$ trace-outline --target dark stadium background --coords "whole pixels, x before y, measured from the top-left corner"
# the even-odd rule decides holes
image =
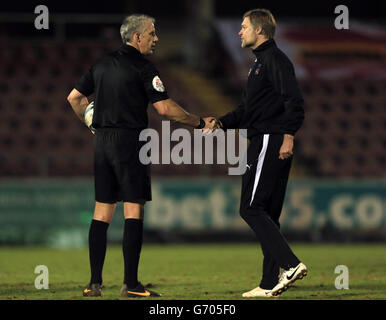
[[[126,14],[141,12],[154,16],[160,41],[155,55],[151,57],[161,72],[161,77],[171,97],[189,111],[203,115],[219,116],[236,107],[252,57],[239,48],[238,27],[244,12],[255,7],[269,8],[276,18],[281,33],[277,43],[286,53],[291,53],[305,101],[306,120],[295,141],[295,156],[282,219],[282,230],[290,241],[324,242],[384,241],[386,237],[386,184],[385,161],[386,137],[385,90],[386,68],[385,29],[386,2],[340,1],[297,2],[249,1],[111,1],[107,2],[57,1],[1,2],[0,18],[0,245],[43,245],[66,248],[85,247],[93,206],[93,190],[92,135],[77,119],[66,99],[78,79],[99,56],[120,47],[119,25]],[[228,165],[153,165],[153,201],[147,207],[145,222],[145,241],[167,243],[186,241],[255,241],[254,236],[238,215],[240,178],[227,176]],[[50,15],[49,31],[34,29],[34,8],[39,4],[47,5]],[[334,9],[339,3],[349,7],[350,30],[336,30]],[[122,214],[119,206],[109,232],[109,241],[119,243],[122,235]],[[161,130],[161,119],[149,105],[150,127]],[[242,52],[241,60],[237,60],[237,51]],[[236,54],[228,48],[236,48]]]

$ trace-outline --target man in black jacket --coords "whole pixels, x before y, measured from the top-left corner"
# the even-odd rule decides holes
[[[242,178],[242,188],[240,210],[240,214],[254,232],[261,244],[264,257],[262,279],[258,287],[243,294],[243,297],[266,297],[277,296],[283,292],[295,281],[304,277],[307,273],[307,268],[293,253],[280,231],[279,219],[281,212],[292,159],[294,135],[300,127],[304,119],[303,100],[295,75],[293,66],[288,57],[277,47],[273,38],[276,25],[275,19],[269,10],[262,9],[255,9],[244,14],[239,34],[242,48],[251,48],[256,57],[254,64],[249,71],[247,85],[244,91],[241,104],[233,111],[219,118],[219,123],[223,129],[247,129],[248,138],[251,142],[247,154],[247,169]],[[279,279],[280,267],[284,271]]]

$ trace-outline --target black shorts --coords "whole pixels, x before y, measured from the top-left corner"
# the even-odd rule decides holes
[[[151,200],[151,188],[150,165],[145,165],[140,162],[139,157],[139,153],[141,148],[146,142],[139,141],[139,135],[140,131],[136,130],[116,129],[98,129],[95,134],[94,139],[94,166],[95,188],[95,200],[104,203],[114,203],[119,201],[140,203]]]

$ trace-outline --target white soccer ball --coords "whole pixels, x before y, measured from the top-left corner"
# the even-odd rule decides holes
[[[92,129],[90,130],[95,130],[92,126],[93,115],[94,111],[94,102],[91,102],[87,107],[84,113],[84,121],[88,128]]]

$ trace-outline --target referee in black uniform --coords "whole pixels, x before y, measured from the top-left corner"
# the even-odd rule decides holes
[[[185,111],[169,97],[158,72],[154,65],[143,56],[153,53],[158,39],[155,30],[153,17],[144,15],[130,15],[124,19],[120,31],[123,43],[120,49],[103,57],[93,65],[81,79],[69,95],[68,100],[77,116],[84,122],[84,112],[89,103],[87,97],[94,93],[94,112],[91,130],[95,131],[94,141],[95,209],[89,232],[89,254],[91,270],[91,281],[83,292],[83,296],[101,296],[102,272],[106,249],[106,240],[107,230],[118,201],[123,201],[125,222],[123,239],[124,279],[121,291],[122,296],[156,296],[160,295],[147,289],[138,281],[137,273],[142,243],[144,208],[145,202],[151,200],[150,166],[140,163],[139,152],[144,142],[139,141],[140,131],[148,127],[147,105],[151,102],[160,115],[166,116],[168,119],[197,128],[213,128],[214,124],[213,118],[201,118]]]
[[[269,297],[278,295],[285,291],[292,282],[303,277],[307,274],[307,268],[293,253],[279,229],[279,221],[289,175],[293,151],[293,140],[296,132],[300,127],[304,119],[303,100],[295,75],[293,66],[288,58],[276,45],[273,39],[276,25],[275,20],[271,12],[265,9],[255,9],[244,14],[239,35],[241,39],[243,48],[251,48],[256,58],[254,64],[249,71],[247,84],[243,94],[242,102],[235,110],[218,119],[223,129],[233,129],[240,128],[247,129],[247,133],[250,144],[247,154],[247,169],[242,178],[242,188],[240,210],[240,214],[255,233],[261,244],[264,257],[262,279],[258,287],[243,294],[243,297]],[[279,279],[279,272],[281,267],[284,271]]]

